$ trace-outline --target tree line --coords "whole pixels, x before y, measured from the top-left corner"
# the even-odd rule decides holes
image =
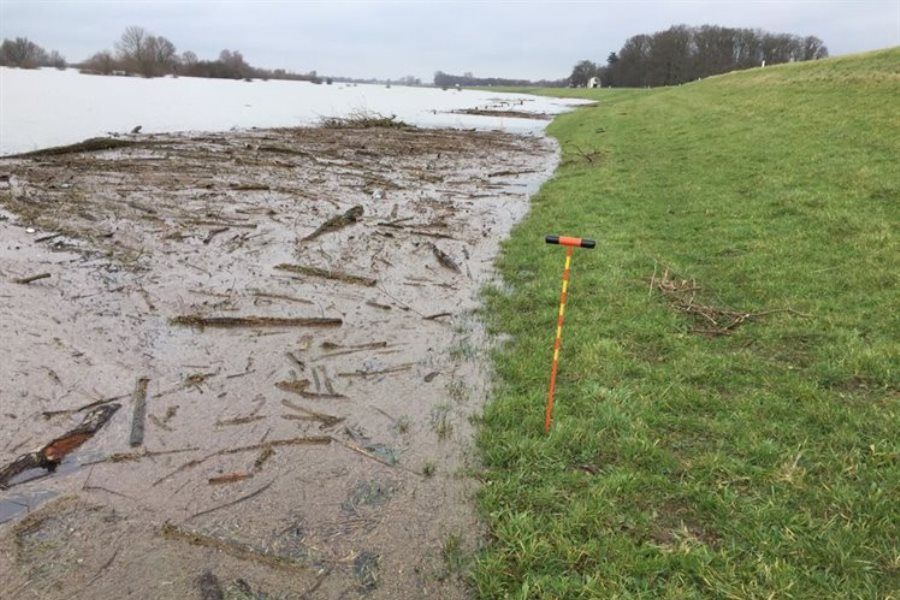
[[[55,49],[48,53],[45,49],[26,38],[20,37],[14,39],[4,39],[0,47],[0,66],[23,68],[53,67],[63,69],[67,67],[66,59]]]
[[[104,50],[96,53],[80,65],[81,72],[106,75],[113,74],[123,74],[156,77],[167,75],[179,75],[197,77],[231,79],[245,79],[250,78],[299,80],[321,82],[315,71],[307,73],[296,73],[282,69],[271,70],[250,66],[239,51],[226,49],[221,51],[217,60],[202,60],[191,50],[179,54],[174,44],[165,37],[151,34],[142,27],[133,26],[127,28],[115,45],[114,51]]]
[[[770,33],[757,29],[735,28],[707,25],[696,27],[678,25],[657,33],[635,35],[628,39],[620,50],[609,54],[605,64],[584,60],[575,65],[567,83],[573,86],[586,86],[592,77],[598,77],[603,86],[638,87],[674,85],[725,72],[770,64],[814,60],[827,57],[828,51],[822,40],[814,36],[801,36],[783,33]]]
[[[534,81],[523,79],[512,79],[492,77],[475,77],[470,71],[461,75],[452,75],[441,71],[437,71],[434,76],[433,82],[436,87],[446,88],[459,86],[464,87],[510,86],[521,87],[565,87],[568,81],[564,79],[556,80],[544,80]]]

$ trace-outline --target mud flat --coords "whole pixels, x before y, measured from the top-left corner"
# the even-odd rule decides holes
[[[15,598],[256,598],[461,598],[467,593],[457,570],[458,555],[484,541],[470,499],[477,486],[465,469],[472,464],[470,418],[485,401],[487,377],[478,367],[483,339],[472,313],[502,238],[527,209],[527,197],[556,165],[555,146],[547,139],[494,132],[349,127],[141,136],[113,148],[0,159],[0,467],[37,448],[65,449],[56,471],[32,469],[11,477],[0,496],[0,589]],[[64,437],[98,406],[120,405],[92,436]]]

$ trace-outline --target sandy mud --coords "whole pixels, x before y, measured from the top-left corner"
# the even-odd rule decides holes
[[[70,451],[53,474],[36,468],[15,476],[0,494],[0,596],[14,598],[457,598],[466,596],[458,558],[484,540],[473,507],[471,416],[479,413],[486,394],[482,336],[473,312],[502,238],[527,209],[527,197],[553,169],[556,149],[547,139],[504,134],[398,128],[344,129],[320,128],[133,137],[136,144],[100,151],[0,160],[0,467],[74,429],[98,406],[120,405],[98,432]]]

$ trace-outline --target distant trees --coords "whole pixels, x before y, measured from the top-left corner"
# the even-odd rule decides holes
[[[678,25],[651,35],[641,34],[630,37],[619,51],[608,54],[606,65],[596,67],[603,85],[635,87],[673,85],[712,75],[761,65],[763,61],[767,64],[812,60],[827,57],[828,51],[822,40],[814,36],[803,37],[795,35],[770,33],[755,29],[743,29],[706,25],[699,27]],[[588,61],[582,61],[576,65],[569,79],[570,85],[584,85],[587,81],[584,76]]]
[[[96,53],[81,64],[82,72],[107,75],[119,72],[126,74],[154,77],[169,75],[181,75],[198,77],[232,79],[263,78],[302,80],[320,82],[314,71],[306,74],[293,73],[282,69],[270,70],[255,68],[247,63],[240,51],[227,49],[221,51],[217,60],[200,60],[193,51],[185,51],[179,55],[176,46],[165,37],[152,34],[137,25],[127,28],[115,45],[115,53],[105,50]]]
[[[4,39],[0,47],[0,66],[5,66],[31,69],[46,66],[50,66],[63,69],[67,66],[66,60],[58,51],[54,50],[48,54],[42,47],[24,37],[12,39]]]
[[[174,72],[178,62],[176,49],[173,43],[165,37],[152,35],[141,27],[132,26],[127,28],[116,45],[117,57],[121,70],[147,77],[156,77]]]
[[[53,67],[61,70],[67,68],[67,63],[64,57],[56,50],[52,50],[49,55],[47,62],[47,66]]]
[[[569,79],[570,84],[577,87],[585,87],[591,78],[598,76],[600,70],[598,65],[589,60],[583,60],[575,65]]]
[[[117,61],[110,51],[105,50],[96,53],[81,64],[81,71],[83,72],[107,75],[112,74],[119,66]]]
[[[562,87],[566,85],[566,80],[546,80],[534,81],[523,79],[509,79],[492,77],[482,78],[476,77],[471,73],[466,73],[461,76],[448,74],[441,71],[437,71],[434,76],[433,82],[435,86],[445,88],[459,86],[463,87],[467,86],[471,87],[482,86],[527,86],[550,87]]]

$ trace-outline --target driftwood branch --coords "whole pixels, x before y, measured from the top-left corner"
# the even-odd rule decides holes
[[[240,327],[330,327],[342,325],[342,318],[290,318],[253,316],[245,317],[206,317],[199,315],[182,315],[173,318],[170,322],[175,325],[191,326],[200,328],[211,327],[225,328]]]
[[[19,284],[28,284],[32,282],[51,277],[51,273],[42,273],[26,277],[14,279],[13,282]]]
[[[347,283],[368,286],[373,286],[378,282],[372,278],[347,273],[338,271],[303,265],[283,263],[275,266],[275,269],[309,276],[335,280]]]
[[[81,424],[60,437],[53,440],[39,450],[22,455],[0,469],[0,490],[10,487],[9,482],[18,475],[30,469],[37,468],[43,468],[52,473],[65,457],[95,435],[110,419],[115,412],[120,408],[120,404],[107,404],[98,407],[86,414]]]
[[[314,232],[302,239],[302,241],[309,241],[314,239],[325,233],[337,230],[357,222],[363,216],[363,206],[356,205],[341,214],[333,216],[320,225]]]

